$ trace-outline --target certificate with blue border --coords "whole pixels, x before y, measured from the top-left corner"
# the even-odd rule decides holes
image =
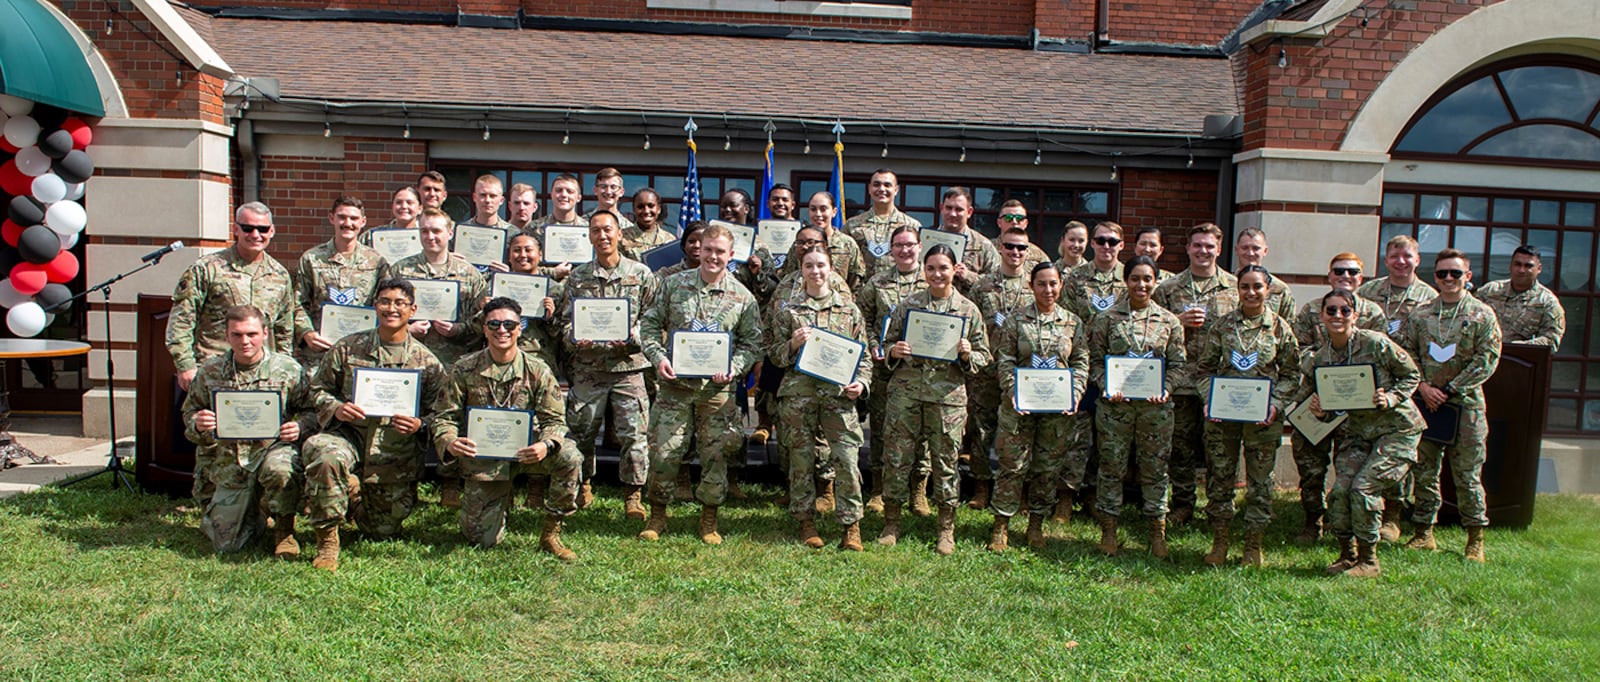
[[[803,345],[795,362],[796,371],[823,381],[843,387],[855,382],[861,358],[866,348],[866,344],[851,338],[826,330],[813,327],[810,336]]]
[[[1207,403],[1207,418],[1234,422],[1257,423],[1266,421],[1270,413],[1273,381],[1266,378],[1230,377],[1211,377],[1210,391]]]
[[[329,303],[325,303],[320,311],[319,334],[332,340],[337,340],[349,335],[374,329],[379,325],[375,308],[367,306],[349,306]]]
[[[1057,414],[1075,411],[1077,400],[1074,384],[1074,371],[1069,368],[1035,368],[1015,367],[1014,372],[1014,385],[1013,396],[1015,409],[1021,412],[1048,414]]]
[[[1352,364],[1348,365],[1325,365],[1314,368],[1314,383],[1321,407],[1325,411],[1376,410],[1374,399],[1377,390],[1375,365],[1371,364]]]
[[[913,357],[950,362],[959,360],[959,341],[964,337],[968,319],[962,316],[908,308],[903,338],[910,346]]]
[[[420,370],[411,369],[359,367],[354,370],[352,378],[353,385],[351,402],[361,409],[368,417],[419,416],[420,410],[422,376]]]
[[[424,320],[457,321],[459,314],[461,283],[454,280],[424,279],[408,279],[415,291],[415,310],[412,317],[413,321]]]
[[[544,228],[543,262],[547,264],[568,263],[574,265],[590,262],[594,259],[593,245],[589,240],[589,228],[581,225],[549,225]]]
[[[392,265],[402,259],[422,252],[419,229],[414,228],[375,228],[368,231],[372,247],[386,260]]]
[[[1107,355],[1105,359],[1105,398],[1118,393],[1128,400],[1147,400],[1151,398],[1159,397],[1165,393],[1165,358],[1144,358],[1129,356]]]
[[[465,411],[465,437],[473,441],[478,459],[516,460],[518,451],[530,445],[533,438],[533,425],[537,421],[532,411],[489,407],[468,407]]]
[[[935,227],[926,227],[919,230],[919,235],[922,245],[919,255],[919,262],[933,246],[941,244],[948,246],[953,252],[957,263],[962,262],[966,249],[968,238],[966,234],[948,232]]]
[[[671,363],[674,374],[681,378],[709,378],[719,374],[731,374],[732,334],[727,332],[676,330],[671,335]]]
[[[626,298],[573,298],[571,302],[572,342],[587,341],[597,343],[606,343],[616,341],[627,342],[631,336],[631,301]]]
[[[234,390],[221,389],[212,391],[212,410],[216,416],[215,437],[219,440],[275,440],[279,437],[282,421],[282,399],[278,391],[254,390]]]
[[[757,231],[755,227],[719,220],[712,220],[709,225],[719,225],[729,230],[733,236],[732,251],[730,258],[730,263],[743,263],[748,261],[753,255],[756,243]]]
[[[506,297],[517,301],[522,308],[522,317],[540,319],[545,317],[544,299],[548,297],[551,278],[543,275],[521,273],[493,272],[490,277],[490,298]]]
[[[507,231],[501,228],[477,225],[459,224],[455,228],[454,252],[464,257],[469,263],[486,266],[493,262],[505,262]]]

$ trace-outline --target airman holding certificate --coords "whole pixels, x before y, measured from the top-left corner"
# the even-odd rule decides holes
[[[871,205],[868,210],[851,217],[845,224],[844,229],[857,243],[866,265],[865,271],[869,276],[889,267],[893,262],[890,256],[890,237],[900,226],[909,226],[913,229],[921,229],[922,223],[901,211],[895,204],[900,190],[897,176],[891,169],[881,168],[871,174],[867,189]]]
[[[1126,288],[1120,254],[1126,244],[1122,225],[1109,221],[1098,222],[1091,230],[1074,221],[1068,225],[1062,241],[1064,249],[1084,235],[1092,234],[1091,258],[1070,270],[1063,267],[1066,256],[1055,264],[1062,277],[1062,304],[1087,324],[1089,320],[1126,298]],[[1093,406],[1098,403],[1089,402],[1089,414],[1075,422],[1074,451],[1068,457],[1087,460],[1083,470],[1086,478],[1061,482],[1057,505],[1051,518],[1064,525],[1070,521],[1074,499],[1079,491],[1079,484],[1084,482],[1083,488],[1097,489],[1098,456],[1094,448],[1094,431]],[[1102,393],[1101,386],[1091,383],[1087,390],[1096,395]],[[1085,497],[1084,505],[1092,505],[1089,499]],[[1077,247],[1080,252],[1085,248],[1081,242]]]
[[[1057,482],[1063,478],[1081,484],[1086,459],[1071,461],[1069,453],[1087,448],[1074,440],[1080,432],[1074,423],[1087,417],[1077,412],[1089,375],[1089,353],[1085,324],[1075,315],[1058,304],[1062,275],[1053,264],[1046,262],[1035,265],[1028,277],[1033,301],[1010,310],[995,340],[996,374],[999,386],[999,411],[996,449],[1000,463],[995,492],[991,502],[994,524],[988,549],[1002,553],[1008,546],[1009,521],[1022,507],[1024,485],[1026,481],[1028,519],[1027,536],[1029,547],[1044,547],[1043,521],[1056,504]],[[1022,379],[1028,371],[1040,376],[1039,388],[1023,385]],[[1027,243],[1016,239],[1016,230],[1003,235],[1005,246]],[[1007,259],[1023,257],[1026,249],[1008,249]],[[1036,407],[1024,398],[1040,401]]]
[[[866,505],[867,511],[882,512],[887,462],[883,458],[888,378],[892,373],[887,369],[883,336],[894,311],[912,294],[925,290],[927,285],[921,271],[919,229],[909,225],[896,227],[888,237],[890,265],[873,273],[858,291],[856,302],[869,329],[867,340],[869,353],[874,360],[873,383],[868,393],[868,412],[870,425],[869,466],[873,478],[870,497]],[[910,472],[911,512],[919,516],[931,515],[926,496],[927,479],[931,473],[931,465],[924,448],[918,448]]]
[[[1029,240],[1025,230],[1011,227],[1000,238],[1001,259],[996,270],[980,277],[970,290],[970,297],[978,307],[988,336],[992,342],[997,340],[1002,326],[1017,309],[1031,304],[1033,297],[1030,287],[1030,272],[1025,266]],[[1004,399],[999,378],[993,364],[968,379],[968,419],[963,451],[969,454],[969,468],[975,481],[974,494],[967,506],[976,509],[988,508],[995,476],[990,461],[991,446],[999,455],[996,440],[999,416]]]
[[[564,375],[565,367],[558,353],[560,346],[556,340],[560,333],[560,323],[556,316],[555,299],[559,298],[563,290],[563,284],[555,280],[550,268],[540,265],[541,257],[538,241],[531,234],[521,233],[512,237],[508,251],[508,264],[512,275],[536,275],[544,277],[549,281],[542,301],[534,308],[531,301],[523,305],[524,317],[527,323],[519,339],[519,347],[526,352],[532,353],[547,364],[559,377]]]
[[[1150,258],[1136,255],[1123,269],[1128,298],[1089,320],[1090,382],[1104,387],[1095,414],[1099,460],[1096,505],[1102,532],[1099,550],[1111,556],[1118,552],[1117,523],[1123,505],[1122,480],[1127,471],[1130,448],[1137,458],[1135,480],[1142,490],[1143,512],[1150,525],[1150,550],[1158,559],[1167,557],[1165,536],[1168,486],[1168,458],[1172,442],[1173,411],[1169,402],[1175,371],[1181,371],[1186,361],[1183,329],[1177,316],[1152,302],[1158,268]],[[1156,364],[1156,386],[1140,391],[1148,398],[1131,400],[1122,392],[1122,384],[1108,380],[1107,366],[1119,360]]]
[[[334,202],[327,217],[335,232],[330,240],[308,250],[300,257],[295,280],[296,301],[299,307],[296,317],[296,336],[303,344],[299,351],[300,361],[313,372],[324,351],[345,334],[325,327],[322,311],[325,304],[344,306],[369,306],[373,287],[388,275],[389,263],[373,248],[360,245],[357,240],[366,223],[362,201],[353,197],[341,197]]]
[[[1229,523],[1234,515],[1235,486],[1241,455],[1246,469],[1245,543],[1241,563],[1246,566],[1262,566],[1262,536],[1272,517],[1273,470],[1283,431],[1283,418],[1299,383],[1298,344],[1288,321],[1269,308],[1271,275],[1259,265],[1245,265],[1237,274],[1240,308],[1226,314],[1208,329],[1199,361],[1201,381],[1199,396],[1206,405],[1208,418],[1204,428],[1208,467],[1206,515],[1213,528],[1213,546],[1205,558],[1207,565],[1220,566],[1226,561],[1229,544]]]
[[[872,274],[866,269],[859,246],[852,237],[833,226],[838,209],[834,198],[828,191],[817,191],[809,198],[807,209],[807,225],[821,231],[832,262],[834,275],[843,279],[853,291]],[[774,195],[779,194],[775,186]]]

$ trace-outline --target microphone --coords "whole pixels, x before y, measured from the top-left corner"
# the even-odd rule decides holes
[[[184,244],[180,241],[175,241],[168,245],[147,254],[141,258],[141,262],[148,263],[158,261],[166,255],[174,251],[184,249]]]

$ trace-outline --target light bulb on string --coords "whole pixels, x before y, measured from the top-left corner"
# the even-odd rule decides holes
[[[651,142],[650,137],[648,133],[645,133],[642,148],[647,151],[651,149]]]
[[[1115,164],[1113,164],[1110,174],[1109,179],[1112,181],[1116,181],[1118,178],[1118,166]]]
[[[1286,49],[1280,47],[1280,51],[1276,65],[1280,68],[1286,68],[1289,64],[1289,59],[1287,55]]]

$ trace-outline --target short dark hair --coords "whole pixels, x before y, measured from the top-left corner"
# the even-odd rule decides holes
[[[442,185],[446,184],[445,176],[440,172],[436,170],[428,170],[419,175],[417,184],[420,186],[422,180],[426,179],[434,181]]]
[[[1537,260],[1542,262],[1542,257],[1538,249],[1532,245],[1523,244],[1514,249],[1513,256],[1520,255],[1530,256]]]
[[[231,306],[224,311],[224,316],[225,322],[240,322],[251,319],[258,321],[265,329],[266,325],[266,318],[264,314],[260,309],[253,305],[243,305]]]
[[[707,227],[707,223],[701,219],[687,223],[683,228],[679,238],[680,249],[687,251],[687,243],[690,237],[696,234],[703,232]]]
[[[1454,248],[1445,248],[1437,253],[1434,263],[1436,264],[1441,261],[1447,259],[1458,258],[1467,263],[1470,269],[1470,261],[1466,253]]]
[[[1235,274],[1237,279],[1242,279],[1245,274],[1256,272],[1263,273],[1266,282],[1269,286],[1273,280],[1271,273],[1265,267],[1254,264],[1249,264],[1240,268]]]
[[[411,282],[402,278],[390,278],[378,282],[374,290],[374,299],[379,294],[385,291],[392,290],[399,290],[405,295],[409,302],[415,302],[415,289]]]
[[[483,307],[481,311],[481,317],[486,320],[490,313],[498,310],[505,309],[511,310],[520,318],[522,315],[522,306],[515,300],[508,297],[501,296],[490,299]]]
[[[941,196],[941,203],[956,197],[964,197],[971,206],[974,203],[972,194],[966,187],[958,186],[953,186],[946,189]]]
[[[948,258],[953,264],[960,262],[955,253],[948,245],[942,244],[934,244],[923,254],[922,261],[925,265],[930,257],[937,255],[942,255]]]
[[[1146,234],[1156,234],[1159,242],[1163,231],[1160,227],[1154,226],[1146,226],[1138,229],[1135,234],[1135,241]]]
[[[610,209],[597,209],[590,217],[591,225],[594,218],[603,215],[607,216],[611,218],[614,226],[620,229],[622,222],[618,213]]]
[[[1124,271],[1124,279],[1125,283],[1132,275],[1135,267],[1145,266],[1150,268],[1152,275],[1159,275],[1159,269],[1154,260],[1147,256],[1135,256],[1126,263]]]
[[[1046,260],[1035,265],[1030,272],[1029,282],[1031,283],[1036,279],[1038,274],[1046,270],[1053,270],[1057,271],[1059,276],[1059,269],[1052,261]]]
[[[652,187],[645,187],[636,191],[631,197],[631,201],[636,203],[639,202],[641,196],[648,194],[656,197],[659,203],[660,197],[659,193]]]
[[[792,197],[796,194],[794,189],[790,186],[784,183],[776,183],[768,190],[768,198],[770,199],[772,193],[780,190],[789,192]]]
[[[353,207],[360,211],[364,214],[364,205],[361,199],[351,196],[345,195],[337,198],[333,203],[329,212],[333,213],[342,207]]]

